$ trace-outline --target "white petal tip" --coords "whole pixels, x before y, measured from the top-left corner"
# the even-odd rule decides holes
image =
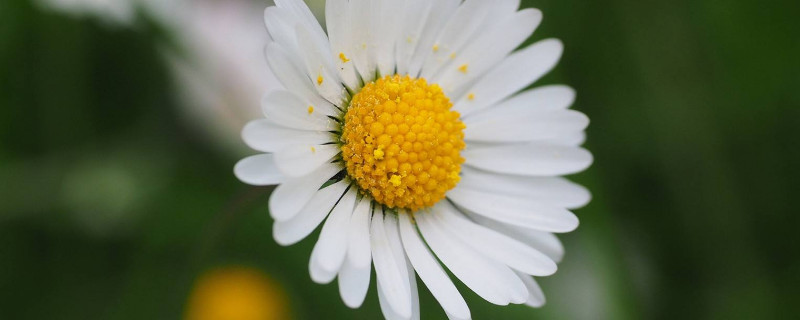
[[[322,284],[328,284],[332,282],[336,277],[336,273],[331,273],[316,266],[311,265],[309,268],[311,278],[315,283]]]
[[[564,46],[563,42],[559,39],[555,38],[549,38],[540,41],[536,44],[542,46],[546,46],[552,50],[554,50],[559,53],[556,55],[559,56],[563,53]]]
[[[523,304],[527,302],[527,297],[512,297],[510,303],[511,304]]]
[[[574,214],[570,212],[569,218],[565,219],[564,220],[560,225],[555,231],[552,232],[556,233],[568,233],[573,231],[577,229],[580,223],[579,224],[579,219]]]
[[[545,301],[541,301],[535,300],[533,301],[529,300],[524,304],[526,305],[533,308],[540,308],[544,306],[545,305]]]
[[[281,246],[286,247],[296,244],[300,240],[296,240],[290,239],[285,236],[276,229],[278,229],[274,224],[273,227],[273,238],[277,244]]]
[[[536,276],[543,277],[550,276],[556,273],[558,269],[557,265],[555,261],[551,261],[551,263],[546,266],[541,268],[543,270],[537,270],[539,271],[535,273],[537,274],[531,274],[532,276]]]
[[[365,299],[363,298],[358,298],[346,296],[342,296],[343,303],[349,308],[353,309],[357,309],[361,307],[362,306]]]

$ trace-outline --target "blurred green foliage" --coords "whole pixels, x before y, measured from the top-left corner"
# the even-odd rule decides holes
[[[800,251],[796,229],[800,224],[792,197],[798,191],[800,152],[796,130],[800,125],[800,1],[612,1],[534,0],[522,4],[542,9],[546,19],[531,41],[558,36],[567,46],[560,66],[540,83],[567,83],[580,93],[575,107],[591,117],[587,146],[597,158],[591,170],[574,178],[593,190],[594,202],[578,212],[582,227],[563,237],[568,254],[558,274],[541,282],[549,301],[545,309],[491,306],[461,286],[476,319],[570,318],[593,319],[682,318],[743,319],[792,318],[800,312]],[[76,19],[40,10],[27,0],[0,1],[0,319],[178,319],[196,276],[217,265],[239,264],[257,267],[282,284],[290,298],[294,315],[301,319],[374,319],[380,315],[374,286],[363,308],[350,311],[340,302],[336,285],[315,285],[308,276],[307,261],[315,235],[291,248],[281,248],[271,238],[271,222],[267,214],[268,188],[253,188],[237,182],[230,171],[239,156],[215,148],[181,118],[174,93],[175,84],[154,42],[162,33],[152,25],[127,30],[89,18]],[[443,312],[424,288],[421,292],[423,318],[444,318]]]

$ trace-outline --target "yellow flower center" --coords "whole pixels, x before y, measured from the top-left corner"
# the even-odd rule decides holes
[[[463,130],[466,126],[459,120],[460,114],[451,110],[452,104],[437,84],[430,85],[423,79],[413,79],[407,76],[394,75],[382,78],[366,85],[354,96],[346,113],[341,139],[343,143],[342,154],[349,176],[357,182],[363,192],[368,194],[376,201],[388,207],[416,210],[431,206],[444,198],[446,192],[454,187],[459,181],[460,166],[464,161],[459,152],[465,147]]]

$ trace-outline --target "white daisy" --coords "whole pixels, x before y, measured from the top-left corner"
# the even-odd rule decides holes
[[[536,9],[518,10],[520,0],[328,0],[326,7],[327,35],[301,0],[279,0],[265,12],[266,27],[273,41],[266,47],[267,62],[286,89],[265,95],[262,105],[266,119],[253,121],[242,130],[245,143],[263,153],[238,162],[234,172],[244,182],[256,185],[279,185],[270,196],[270,213],[275,220],[273,235],[277,242],[287,246],[302,240],[322,224],[321,232],[311,255],[309,268],[313,281],[330,284],[336,277],[344,304],[357,309],[364,300],[374,265],[380,305],[386,319],[419,318],[416,273],[452,319],[470,319],[469,309],[444,268],[484,299],[497,305],[526,304],[537,307],[545,303],[543,293],[532,277],[552,275],[564,249],[554,234],[576,229],[579,220],[568,210],[583,206],[591,199],[587,190],[559,176],[583,171],[593,161],[590,153],[580,147],[589,120],[579,112],[568,110],[574,99],[574,90],[565,86],[548,86],[520,92],[555,66],[563,50],[559,40],[544,40],[515,52],[541,22],[542,14]]]

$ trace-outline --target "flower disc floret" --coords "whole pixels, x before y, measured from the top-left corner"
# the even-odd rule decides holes
[[[459,182],[461,165],[464,161],[459,152],[465,147],[463,130],[466,126],[459,120],[460,114],[450,109],[453,105],[437,84],[429,85],[425,79],[415,79],[408,76],[395,75],[382,78],[367,84],[354,96],[346,113],[342,133],[342,156],[346,164],[347,173],[359,186],[363,192],[370,195],[375,201],[388,207],[415,210],[432,206],[444,198],[446,192],[454,187]]]

